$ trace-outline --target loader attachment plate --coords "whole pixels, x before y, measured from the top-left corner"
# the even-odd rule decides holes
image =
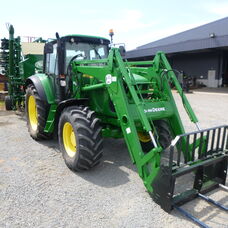
[[[152,184],[153,190],[152,197],[165,211],[170,212],[174,206],[180,205],[196,197],[200,194],[205,193],[222,185],[225,185],[228,161],[228,126],[220,126],[212,128],[197,131],[180,135],[175,138],[167,149],[168,155],[166,161],[161,166],[158,174]],[[185,182],[192,182],[191,189],[176,193],[175,191],[178,186],[174,186],[179,177],[185,178]],[[188,181],[188,174],[193,175]]]

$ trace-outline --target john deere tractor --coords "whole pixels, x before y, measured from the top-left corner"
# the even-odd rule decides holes
[[[165,211],[169,212],[183,203],[197,196],[206,197],[202,194],[220,186],[225,188],[228,154],[228,141],[227,126],[222,126],[201,130],[198,121],[164,53],[159,51],[152,61],[130,62],[123,59],[123,47],[117,48],[107,39],[100,37],[76,35],[71,35],[60,37],[56,33],[56,39],[45,44],[44,51],[43,73],[35,74],[26,80],[25,110],[26,108],[28,129],[32,138],[38,140],[51,138],[53,134],[57,134],[61,151],[66,164],[71,170],[78,171],[87,170],[94,167],[100,162],[103,152],[102,148],[103,138],[123,138],[126,142],[131,160],[136,166],[146,188],[153,198]],[[196,126],[196,131],[189,133],[185,132],[179,113],[172,94],[170,84],[174,85],[182,100],[185,109],[190,119]],[[190,189],[175,195],[174,190],[176,178],[190,173],[194,174],[194,180]]]

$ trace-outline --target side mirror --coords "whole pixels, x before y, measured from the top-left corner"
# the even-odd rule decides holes
[[[122,57],[125,56],[126,51],[124,46],[119,46],[120,53]]]
[[[46,43],[44,48],[44,52],[45,54],[50,53],[50,54],[53,53],[53,44],[51,43]]]

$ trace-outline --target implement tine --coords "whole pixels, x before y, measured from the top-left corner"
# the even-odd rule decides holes
[[[217,140],[216,151],[218,151],[220,142],[220,140],[221,128],[218,129]]]
[[[211,146],[211,151],[213,151],[214,146],[214,142],[216,129],[213,129],[212,137]]]
[[[206,147],[205,152],[207,157],[208,144],[209,144],[210,131],[207,131],[206,140]]]
[[[226,144],[225,149],[228,149],[228,134],[226,137]]]
[[[227,131],[227,128],[225,127],[223,127],[223,131],[222,142],[221,149],[224,150],[225,148],[224,149],[226,135]]]
[[[193,143],[192,156],[192,161],[194,161],[195,157],[195,147],[196,141],[197,133],[194,134]]]
[[[179,143],[178,150],[177,164],[177,166],[180,166],[181,150],[182,150],[182,141],[183,141],[182,137],[181,137],[178,143]]]
[[[220,186],[223,190],[228,191],[228,187],[222,184],[219,184],[219,188]]]
[[[199,158],[202,158],[202,153],[201,155],[202,151],[203,137],[203,132],[201,132],[200,135],[200,143],[198,152],[199,156]],[[205,155],[204,154],[204,156],[205,156]]]
[[[186,163],[189,158],[187,157],[186,158],[186,154],[188,156],[189,152],[189,140],[190,136],[188,135],[187,135],[186,142],[186,150],[185,159],[184,157],[185,163]]]

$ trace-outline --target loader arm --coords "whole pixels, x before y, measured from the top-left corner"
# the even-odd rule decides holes
[[[71,80],[72,84],[72,96],[69,101],[88,99],[90,110],[94,110],[101,121],[103,134],[104,137],[124,137],[132,161],[136,166],[140,177],[141,177],[146,188],[153,198],[165,211],[169,212],[178,205],[192,198],[196,197],[200,193],[211,189],[225,183],[228,154],[228,139],[227,126],[222,126],[210,129],[200,130],[190,133],[185,132],[178,110],[174,100],[169,82],[172,81],[181,97],[186,111],[190,119],[193,123],[197,123],[198,121],[173,71],[166,58],[164,53],[160,52],[156,55],[153,61],[135,62],[128,62],[123,60],[118,49],[112,48],[107,59],[91,60],[79,60],[71,62],[72,70]],[[190,191],[186,191],[176,196],[174,194],[175,183],[177,178],[191,172],[195,175],[193,187]],[[165,120],[169,126],[170,132],[173,139],[169,146],[162,146],[159,140],[158,130],[154,123],[159,120]],[[141,139],[139,135],[142,131],[151,147],[147,151],[143,148]],[[56,118],[54,116],[49,122],[52,126]],[[55,113],[55,109],[49,111]]]
[[[160,58],[160,61],[164,64],[165,70],[164,74],[165,73],[167,72],[168,76],[172,81],[174,83],[175,87],[177,90],[182,99],[182,102],[187,113],[190,119],[193,123],[198,123],[198,120],[193,110],[184,93],[180,85],[178,80],[177,80],[176,76],[167,59],[164,53],[162,52],[158,52],[157,57],[158,58]],[[155,61],[156,63],[156,60]]]
[[[135,89],[134,88],[134,83],[129,72],[127,70],[118,49],[112,49],[108,60],[103,60],[102,62],[107,64],[101,67],[89,66],[88,65],[95,62],[93,61],[80,61],[74,62],[74,72],[78,74],[81,73],[91,75],[101,81],[99,84],[81,87],[81,91],[87,91],[101,88],[105,86],[115,107],[116,113],[118,117],[118,121],[127,145],[132,161],[136,164],[139,174],[148,190],[148,191],[153,192],[151,183],[159,169],[160,157],[159,153],[163,150],[161,147],[156,145],[151,151],[146,154],[143,152],[140,144],[135,124],[135,120],[134,114],[131,110],[130,106],[134,105],[134,109],[137,114],[142,126],[143,126],[145,131],[151,132],[151,123],[148,119],[145,113],[143,103],[139,99]],[[129,100],[126,91],[126,86],[129,90],[134,104],[129,104]],[[97,62],[101,63],[101,59]],[[82,66],[83,64],[88,66]]]
[[[152,183],[160,168],[161,153],[164,148],[160,146],[152,132],[156,132],[152,120],[165,118],[169,119],[174,136],[185,133],[180,117],[167,80],[164,81],[164,90],[166,94],[166,100],[159,99],[147,100],[143,99],[141,92],[134,77],[133,73],[136,70],[133,70],[123,61],[118,49],[111,49],[108,59],[92,61],[75,61],[73,64],[74,78],[79,77],[79,75],[90,75],[98,80],[99,83],[92,85],[79,86],[80,90],[76,96],[82,96],[83,92],[100,89],[105,87],[107,90],[114,105],[118,120],[120,126],[127,145],[132,161],[136,164],[140,176],[149,192],[153,192]],[[159,86],[161,83],[160,75],[162,71],[171,68],[163,53],[158,53],[153,62],[151,67],[145,69],[144,72],[148,80],[148,84],[154,83],[149,79],[154,79]],[[151,139],[151,150],[146,154],[142,149],[139,138],[136,124],[139,125],[139,122],[145,132],[147,132]],[[101,66],[94,66],[95,63],[104,65]],[[162,111],[149,112],[154,109]],[[139,68],[138,67],[138,71],[144,70]],[[166,68],[161,69],[161,65]],[[153,90],[157,90],[156,85]],[[194,115],[193,110],[190,114]],[[175,84],[179,85],[177,80]],[[182,146],[186,146],[184,142]]]
[[[125,62],[123,61],[118,49],[111,49],[108,59],[93,61],[77,61],[73,63],[73,70],[76,77],[86,74],[97,79],[97,83],[93,85],[89,84],[80,85],[80,90],[76,96],[87,96],[86,92],[106,89],[114,105],[118,123],[121,129],[132,160],[137,166],[138,172],[148,190],[154,199],[162,208],[168,212],[172,210],[176,203],[179,203],[195,196],[203,189],[210,189],[220,183],[224,184],[225,176],[220,174],[226,170],[227,158],[227,127],[220,127],[212,129],[202,130],[198,129],[198,132],[190,133],[186,134],[173,97],[169,83],[169,81],[172,81],[181,97],[185,109],[190,119],[193,123],[197,124],[198,120],[185,95],[164,53],[158,52],[153,61],[135,62]],[[173,138],[174,139],[169,148],[162,148],[159,143],[156,136],[156,130],[152,121],[166,119],[170,125]],[[182,194],[178,197],[174,197],[174,190],[176,178],[187,173],[193,171],[196,173],[194,186],[192,191]],[[139,125],[151,137],[151,148],[149,152],[143,151],[138,135]],[[168,163],[161,163],[161,159],[164,154],[164,149],[168,155]],[[209,149],[210,135],[214,141],[216,137],[217,147],[213,149],[215,142],[211,145],[212,149]],[[219,140],[220,134],[223,134],[223,141],[220,146]],[[212,175],[206,167],[210,167],[216,173]],[[97,67],[93,65],[97,63]]]

